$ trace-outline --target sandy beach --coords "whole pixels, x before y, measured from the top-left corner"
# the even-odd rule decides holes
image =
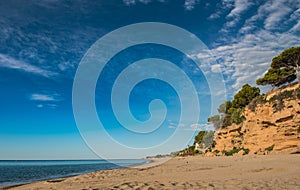
[[[299,189],[300,185],[300,155],[295,154],[293,155],[274,155],[260,156],[256,155],[221,157],[202,157],[198,156],[190,157],[179,157],[173,158],[162,164],[161,163],[166,160],[156,159],[152,163],[131,168],[101,171],[91,173],[72,177],[32,183],[14,187],[2,188],[3,189],[20,189],[24,190],[35,189],[78,189],[82,190],[113,189],[273,189]],[[159,165],[154,164],[159,163]]]

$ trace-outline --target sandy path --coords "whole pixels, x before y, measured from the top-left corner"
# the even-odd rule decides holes
[[[132,168],[113,170],[95,172],[78,176],[57,180],[38,182],[25,185],[13,188],[14,189],[78,189],[82,190],[87,189],[95,190],[102,189],[183,189],[260,189],[300,189],[300,155],[278,155],[258,156],[231,157],[196,157],[176,158],[172,159],[161,165],[155,166],[148,168]]]

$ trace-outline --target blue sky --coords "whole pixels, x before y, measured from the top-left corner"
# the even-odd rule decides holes
[[[191,130],[208,129],[212,126],[206,124],[207,117],[216,110],[216,105],[211,104],[210,88],[205,76],[221,72],[224,78],[225,90],[219,93],[231,99],[233,95],[245,82],[255,86],[255,80],[263,75],[268,68],[272,58],[288,47],[299,46],[300,28],[300,4],[298,0],[254,0],[215,0],[211,1],[197,0],[174,1],[166,0],[80,1],[48,0],[37,1],[29,0],[0,1],[0,103],[0,159],[71,159],[96,158],[95,154],[90,150],[81,137],[74,118],[72,107],[72,86],[76,71],[81,60],[89,48],[100,38],[110,32],[126,25],[143,22],[162,22],[180,27],[196,35],[211,51],[213,55],[209,57],[200,53],[185,55],[169,47],[147,44],[131,47],[121,52],[111,60],[100,77],[95,93],[95,99],[98,115],[110,135],[120,143],[137,148],[145,148],[161,143],[177,129],[184,135]],[[149,136],[132,134],[125,130],[114,116],[110,101],[110,94],[113,82],[124,68],[136,61],[153,57],[167,60],[175,64],[187,73],[195,85],[201,106],[199,123],[178,122],[180,103],[175,90],[169,85],[159,80],[146,80],[135,87],[131,93],[129,102],[134,116],[142,122],[150,118],[148,106],[152,99],[160,99],[164,101],[168,111],[161,128]],[[215,59],[215,64],[207,65],[206,72],[198,71],[191,59]],[[116,153],[112,150],[112,157],[131,157],[125,154]],[[145,154],[165,153],[167,150],[145,152]]]

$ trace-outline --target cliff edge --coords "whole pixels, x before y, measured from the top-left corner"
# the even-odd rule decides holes
[[[215,144],[211,151],[206,153],[207,156],[220,155],[230,155],[237,154],[241,155],[246,154],[262,154],[291,153],[300,153],[300,99],[296,93],[299,91],[299,85],[297,83],[297,87],[291,90],[290,87],[280,91],[277,93],[272,93],[272,98],[269,94],[267,102],[258,104],[251,108],[250,105],[246,107],[243,113],[245,119],[240,125],[234,124],[215,132],[215,136],[214,138]],[[293,90],[297,88],[298,90]]]

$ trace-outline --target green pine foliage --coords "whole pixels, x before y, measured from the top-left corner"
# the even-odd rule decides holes
[[[246,106],[255,98],[260,95],[260,89],[256,87],[251,87],[251,86],[247,84],[242,87],[242,88],[234,97],[233,101],[227,101],[219,106],[218,110],[219,114],[208,118],[208,122],[212,123],[214,125],[215,129],[224,128],[232,124],[239,124],[245,120],[245,118],[242,114]]]
[[[243,122],[245,118],[242,114],[247,105],[250,110],[255,111],[256,105],[265,103],[266,101],[264,96],[260,94],[260,89],[256,87],[252,87],[246,83],[242,88],[234,97],[233,101],[227,101],[219,106],[218,110],[219,114],[212,116],[208,118],[208,122],[212,123],[216,129],[224,128],[232,124],[239,124]],[[293,47],[285,50],[278,56],[273,58],[272,61],[271,66],[264,76],[265,77],[257,79],[256,83],[259,85],[271,85],[273,88],[281,86],[287,83],[293,82],[297,77],[300,84],[300,46],[298,47]],[[294,93],[288,92],[281,93],[273,97],[270,101],[274,103],[273,108],[277,111],[283,109],[284,105],[283,100],[287,98],[298,97],[296,98],[300,99],[300,89],[297,89]]]
[[[284,84],[293,82],[298,76],[298,81],[300,84],[300,76],[299,72],[300,60],[300,46],[298,47],[294,47],[284,50],[281,54],[276,57],[275,56],[272,60],[271,66],[270,68],[264,76],[263,78],[260,78],[255,82],[259,85],[272,85],[273,88],[276,87],[282,86]]]
[[[250,85],[246,84],[245,84],[239,92],[235,95],[233,100],[232,103],[232,107],[235,108],[244,108],[256,97],[260,95],[260,89],[256,87],[251,87]]]

